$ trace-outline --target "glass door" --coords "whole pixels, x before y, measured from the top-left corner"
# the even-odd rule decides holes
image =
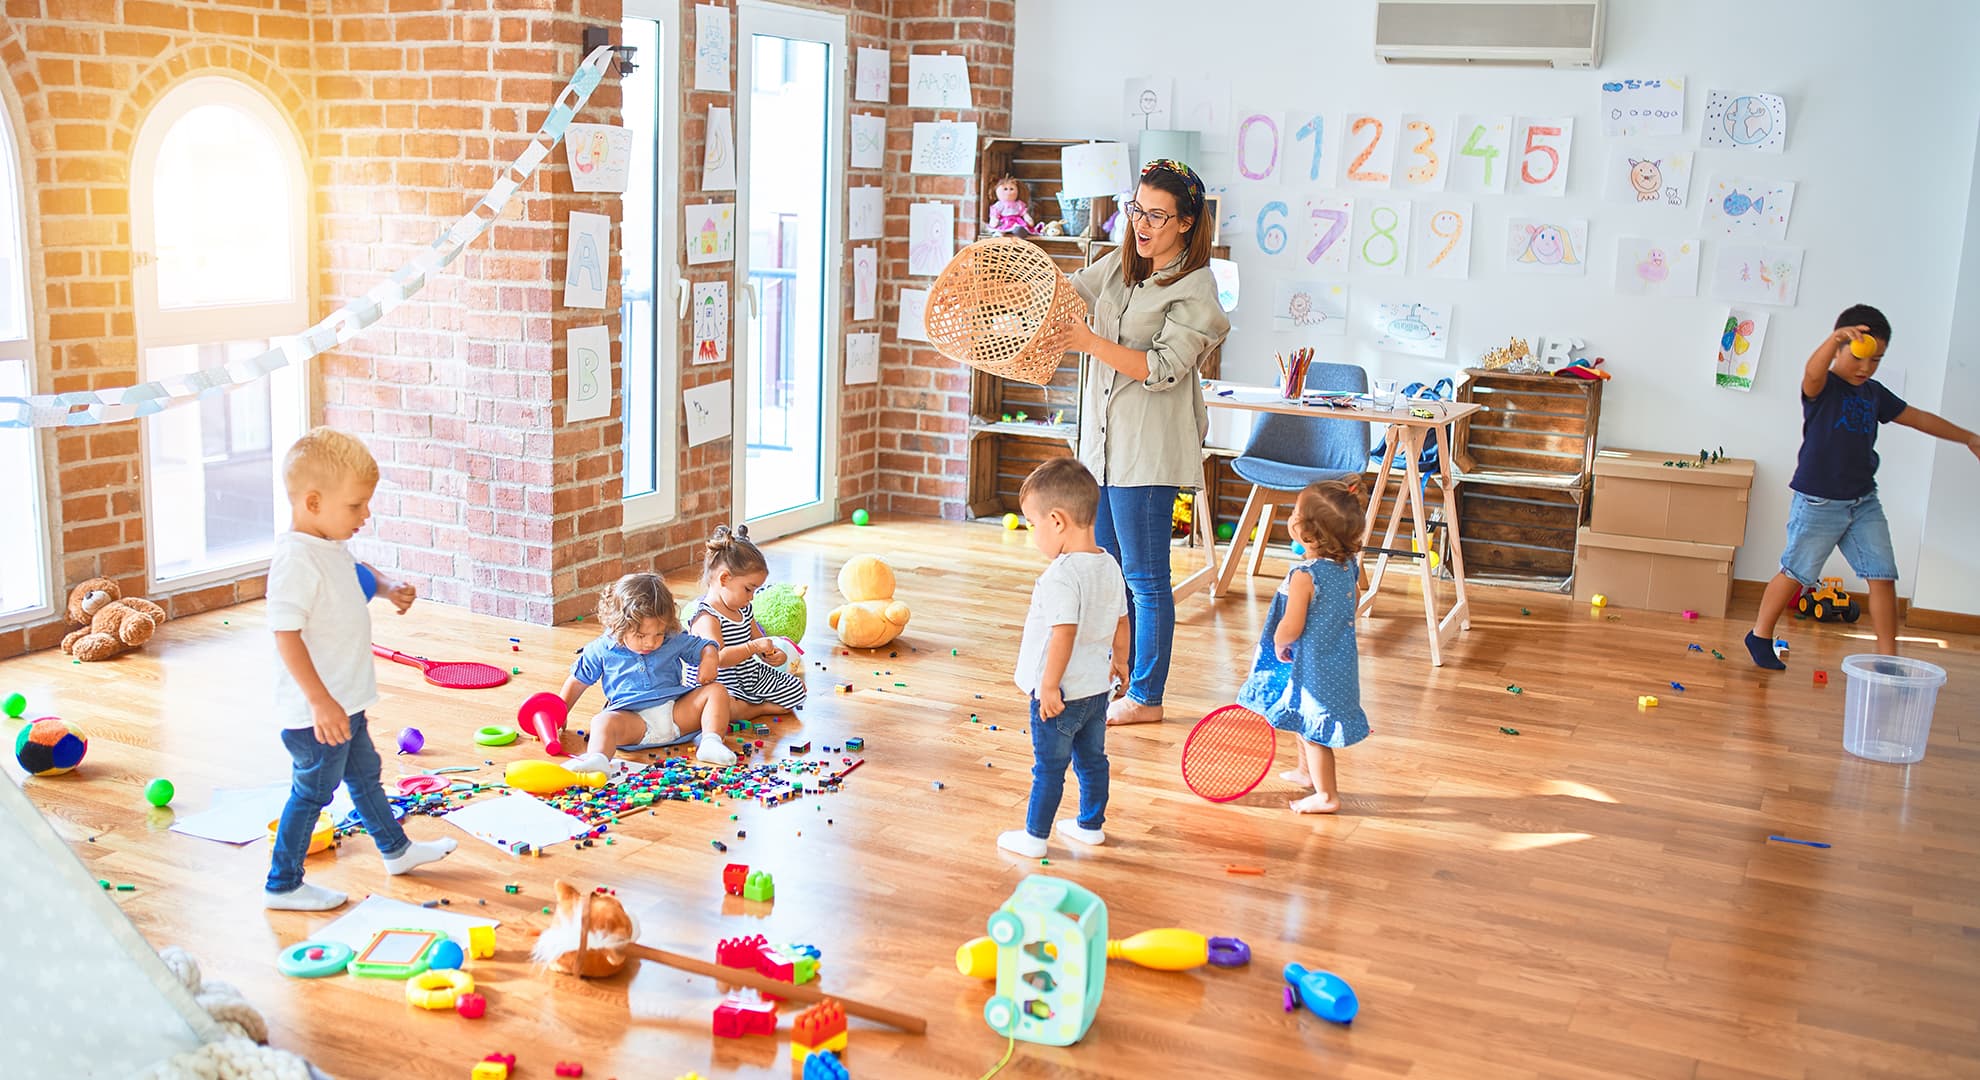
[[[737,364],[735,486],[738,515],[749,522],[754,538],[765,539],[824,523],[835,516],[840,330],[840,268],[845,49],[844,17],[747,1],[739,9],[738,132],[739,159],[738,220],[745,233],[737,245]]]

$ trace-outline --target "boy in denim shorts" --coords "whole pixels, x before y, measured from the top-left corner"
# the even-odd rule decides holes
[[[1906,403],[1873,378],[1890,340],[1890,323],[1880,311],[1867,305],[1854,305],[1838,315],[1834,332],[1823,340],[1807,361],[1801,382],[1804,438],[1791,484],[1792,497],[1781,571],[1767,585],[1754,626],[1744,640],[1755,665],[1768,670],[1786,669],[1773,650],[1775,624],[1803,586],[1816,587],[1828,555],[1839,547],[1854,572],[1868,583],[1870,612],[1881,655],[1897,655],[1896,568],[1887,521],[1875,488],[1877,428],[1881,424],[1895,422],[1965,446],[1980,458],[1980,436]]]

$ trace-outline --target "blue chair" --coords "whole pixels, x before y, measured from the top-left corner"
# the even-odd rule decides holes
[[[1369,462],[1369,426],[1363,423],[1269,412],[1257,414],[1245,451],[1231,462],[1234,472],[1252,485],[1228,555],[1221,568],[1216,593],[1226,591],[1255,523],[1261,541],[1252,549],[1249,573],[1258,573],[1278,502],[1290,505],[1293,496],[1312,482],[1362,475]],[[1310,367],[1304,387],[1309,390],[1361,393],[1368,392],[1368,373],[1358,365],[1317,363]]]

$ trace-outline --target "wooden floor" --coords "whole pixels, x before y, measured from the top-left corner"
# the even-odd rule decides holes
[[[1476,589],[1472,624],[1437,670],[1425,665],[1420,599],[1385,597],[1361,632],[1363,686],[1376,735],[1339,757],[1346,808],[1335,818],[1296,817],[1283,809],[1291,788],[1272,778],[1239,804],[1215,807],[1188,794],[1176,772],[1186,722],[1109,733],[1114,782],[1106,848],[1073,852],[1056,839],[1047,869],[1103,896],[1116,935],[1170,924],[1247,940],[1256,958],[1247,970],[1162,973],[1114,963],[1092,1032],[1070,1049],[1020,1045],[1005,1077],[1977,1077],[1980,1057],[1980,642],[1930,633],[1909,636],[1904,650],[1948,669],[1928,758],[1911,768],[1859,761],[1841,751],[1842,656],[1868,648],[1867,629],[1788,622],[1793,668],[1767,676],[1745,660],[1736,623],[1627,611],[1607,619],[1562,597]],[[1020,700],[1007,680],[1037,559],[1018,532],[914,521],[819,530],[772,546],[773,579],[812,583],[813,697],[802,732],[817,743],[864,735],[868,761],[840,794],[772,808],[670,804],[622,826],[617,844],[517,861],[472,838],[432,872],[387,879],[365,838],[309,860],[310,880],[350,891],[478,907],[504,920],[499,956],[475,967],[491,1008],[480,1022],[407,1007],[396,983],[345,978],[295,982],[275,973],[274,956],[326,919],[259,908],[266,844],[236,849],[167,832],[171,811],[149,811],[139,793],[154,774],[177,781],[181,810],[202,808],[211,789],[281,780],[288,761],[263,715],[272,655],[259,603],[175,622],[140,656],[82,667],[49,653],[0,664],[0,685],[87,729],[92,750],[79,774],[25,784],[96,877],[139,885],[117,899],[153,944],[181,944],[268,1015],[275,1040],[341,1077],[460,1077],[490,1049],[518,1053],[524,1080],[576,1059],[592,1077],[790,1076],[788,1040],[711,1038],[712,983],[655,969],[586,986],[530,970],[526,954],[555,877],[618,888],[658,944],[710,954],[715,938],[754,932],[822,947],[824,986],[928,1014],[925,1039],[855,1023],[849,1062],[855,1077],[980,1077],[1006,1050],[980,1015],[989,987],[956,975],[951,955],[1035,864],[997,851],[995,834],[1021,825],[1030,760]],[[375,610],[376,640],[413,652],[522,667],[503,690],[463,694],[428,688],[411,669],[380,664],[379,743],[410,722],[428,736],[419,766],[507,761],[531,751],[474,748],[472,729],[509,720],[525,692],[554,688],[592,624],[529,629],[426,604],[402,618]],[[1183,605],[1168,702],[1179,722],[1229,701],[1242,677],[1275,579],[1261,577],[1213,606],[1201,595]],[[916,614],[897,656],[838,656],[824,624],[838,564],[857,551],[884,554]],[[1290,960],[1342,974],[1363,1003],[1351,1028],[1280,1011],[1280,968]],[[723,901],[718,871],[731,858],[774,871],[779,899],[765,915]],[[1827,850],[1767,843],[1772,832],[1833,843]],[[442,821],[417,819],[414,836],[463,835]],[[1227,875],[1231,863],[1266,867],[1264,877]],[[633,1019],[628,994],[655,1006]]]

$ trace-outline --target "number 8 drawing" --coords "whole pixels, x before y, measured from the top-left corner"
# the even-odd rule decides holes
[[[1385,267],[1395,263],[1400,253],[1400,247],[1394,232],[1399,223],[1399,216],[1391,206],[1377,206],[1370,211],[1369,218],[1373,233],[1364,240],[1361,249],[1362,258],[1368,265]],[[1387,239],[1389,250],[1387,258],[1378,260],[1369,255],[1369,247],[1378,237]],[[1377,217],[1385,212],[1389,218],[1385,226]]]

